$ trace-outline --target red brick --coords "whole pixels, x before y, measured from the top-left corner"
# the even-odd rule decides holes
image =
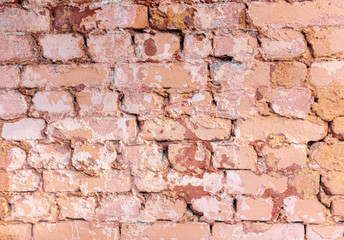
[[[233,224],[233,225],[222,223],[215,223],[212,230],[213,236],[212,240],[224,240],[231,239],[234,235],[239,239],[245,239],[249,240],[262,239],[266,240],[271,239],[276,239],[277,235],[279,240],[287,240],[291,239],[296,240],[304,240],[304,225],[300,224],[270,224],[258,223],[250,225],[251,224]]]
[[[0,22],[4,23],[0,27],[0,32],[44,32],[50,30],[50,16],[49,12],[45,9],[37,9],[37,12],[29,10],[22,8],[17,8],[14,7],[10,8],[4,8],[0,13]]]
[[[24,96],[18,92],[14,92],[10,91],[0,90],[0,118],[5,120],[14,119],[22,116],[27,112],[28,106]]]
[[[11,171],[19,169],[22,169],[26,159],[26,152],[22,149],[18,147],[12,146],[8,144],[4,143],[0,143],[0,160],[1,158],[0,165],[0,169]]]
[[[31,235],[32,225],[30,224],[26,224],[20,223],[18,224],[0,225],[0,238],[5,240],[9,240],[13,239],[18,240],[26,240],[31,239]]]
[[[231,220],[234,213],[233,204],[233,198],[229,197],[202,196],[201,198],[191,200],[192,205],[192,209],[199,213],[203,214],[202,219],[208,222],[221,221],[229,221]]]
[[[254,25],[258,27],[270,27],[274,28],[291,27],[298,28],[316,26],[342,26],[344,18],[343,8],[344,8],[342,0],[318,0],[310,2],[297,2],[293,3],[281,2],[272,3],[268,2],[257,2],[249,4],[248,15],[252,20]]]
[[[18,87],[20,78],[19,69],[17,66],[11,65],[0,66],[0,88],[5,88],[9,89],[12,88],[16,88]]]
[[[80,92],[76,93],[76,100],[80,109],[78,113],[82,116],[94,116],[115,115],[118,111],[118,103],[119,93],[114,91],[102,90],[101,91],[95,90],[85,90]]]
[[[138,198],[130,195],[118,195],[116,196],[110,195],[101,199],[99,203],[99,208],[96,209],[96,217],[101,221],[109,221],[130,222],[134,221],[138,218],[141,211],[141,204]]]
[[[75,34],[68,33],[66,34],[48,34],[40,36],[38,40],[43,52],[44,57],[53,61],[65,61],[84,57],[84,53],[82,49],[84,44],[83,36]]]
[[[68,218],[69,219],[88,219],[92,218],[95,212],[96,201],[95,198],[91,197],[86,198],[82,197],[70,197],[64,196],[66,197],[60,197],[56,199],[57,205],[59,206],[60,212],[59,217],[62,219]]]
[[[111,81],[111,70],[109,65],[103,64],[89,64],[91,65],[82,64],[80,65],[73,64],[69,65],[29,65],[24,67],[22,79],[21,86],[28,88],[41,88],[56,89],[62,87],[74,87],[78,86],[95,87],[102,87],[109,86]]]
[[[5,62],[19,62],[34,61],[37,59],[37,55],[36,44],[34,40],[31,36],[27,35],[1,35],[0,38],[0,61]]]
[[[235,217],[238,220],[247,220],[262,221],[266,221],[275,220],[273,219],[272,218],[273,205],[273,200],[270,198],[257,198],[240,196],[237,200],[237,209]]]
[[[131,59],[134,55],[134,50],[131,44],[131,36],[127,33],[125,34],[115,34],[97,35],[93,34],[88,37],[87,42],[88,50],[93,61],[98,62],[114,64],[114,63],[121,62]]]
[[[344,181],[344,174],[343,172],[329,171],[322,175],[321,182],[324,188],[328,194],[333,195],[344,195],[344,191],[343,187]]]
[[[31,170],[18,170],[20,171],[12,172],[0,172],[0,177],[1,185],[0,187],[1,191],[5,191],[24,192],[35,191],[38,189],[40,181],[40,177],[35,171]]]
[[[307,44],[302,33],[288,29],[281,30],[274,30],[266,32],[263,37],[260,38],[261,44],[261,48],[260,50],[264,59],[266,60],[270,60],[277,59],[275,60],[291,59],[299,57],[305,52],[307,48]]]
[[[35,239],[39,240],[52,239],[50,240],[69,239],[94,239],[105,240],[110,239],[119,240],[119,227],[117,223],[93,223],[82,221],[66,221],[64,222],[52,223],[42,222],[34,225],[33,230],[33,235]]]
[[[43,136],[42,132],[45,127],[45,121],[42,119],[24,118],[15,122],[9,123],[7,123],[7,122],[3,124],[2,132],[1,136],[7,140],[32,140],[41,139]]]
[[[186,33],[184,37],[183,50],[184,55],[188,58],[196,59],[200,58],[204,58],[210,55],[212,50],[211,40],[210,40],[208,36],[200,34],[194,34]]]
[[[122,226],[121,237],[122,240],[146,239],[176,239],[180,240],[199,239],[210,239],[210,228],[208,224],[204,223],[193,222],[183,223],[167,223],[159,222],[157,223],[145,224],[141,223],[131,224],[125,224]]]
[[[344,226],[341,224],[337,224],[332,226],[330,225],[326,226],[316,225],[308,225],[306,231],[306,236],[308,240],[314,240],[333,239],[339,239],[343,237],[344,233]]]
[[[155,35],[145,34],[135,34],[135,47],[136,57],[140,60],[148,60],[148,59],[160,61],[165,59],[170,60],[173,56],[179,52],[180,46],[180,38],[174,34],[166,33],[156,33]]]
[[[277,62],[273,65],[271,65],[271,69],[270,73],[271,79],[271,86],[274,87],[282,87],[289,88],[296,87],[301,85],[301,83],[305,81],[307,76],[307,68],[305,64],[300,62]]]

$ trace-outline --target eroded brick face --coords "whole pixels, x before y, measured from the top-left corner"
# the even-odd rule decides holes
[[[0,0],[0,240],[251,240],[338,240],[344,237],[344,2],[340,0],[148,0]]]

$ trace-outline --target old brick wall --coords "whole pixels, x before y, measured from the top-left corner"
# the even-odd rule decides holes
[[[281,0],[177,0],[0,0],[0,240],[120,239],[125,240],[210,240],[249,239],[300,240],[338,239],[344,236],[344,94],[344,21],[344,0],[287,1]]]

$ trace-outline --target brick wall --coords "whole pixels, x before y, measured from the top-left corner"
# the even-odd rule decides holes
[[[230,240],[248,239],[301,240],[338,239],[344,236],[344,95],[344,22],[344,1],[340,0],[259,0],[39,0],[0,0],[0,240],[120,239],[125,240]]]

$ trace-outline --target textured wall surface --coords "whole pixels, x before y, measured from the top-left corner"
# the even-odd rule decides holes
[[[342,239],[344,235],[344,116],[344,50],[344,0],[285,1],[208,0],[0,0],[0,240],[82,240],[95,239],[148,240],[227,240],[231,239],[294,240]]]

